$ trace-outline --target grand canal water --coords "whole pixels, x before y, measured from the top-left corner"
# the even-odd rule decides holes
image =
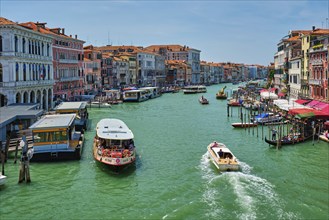
[[[210,105],[200,105],[198,101],[199,94],[194,95],[174,94],[165,94],[159,98],[140,103],[132,103],[117,105],[110,109],[91,109],[90,114],[92,129],[86,133],[86,141],[82,159],[80,161],[53,163],[31,163],[31,184],[18,184],[19,165],[10,160],[6,164],[6,174],[8,178],[6,185],[0,188],[0,219],[328,219],[329,207],[329,145],[321,141],[309,142],[292,146],[288,146],[278,150],[271,148],[262,140],[260,127],[257,135],[256,130],[236,130],[230,124],[238,121],[237,111],[233,111],[233,117],[227,117],[226,100],[215,100],[215,94],[222,85],[208,87],[208,93],[202,94],[210,100]],[[94,162],[91,152],[96,123],[101,119],[107,117],[118,118],[126,122],[134,133],[138,152],[138,159],[135,165],[118,174],[104,166]],[[206,145],[215,140],[225,143],[243,164],[241,172],[219,173],[206,157]],[[232,86],[227,84],[229,90]]]

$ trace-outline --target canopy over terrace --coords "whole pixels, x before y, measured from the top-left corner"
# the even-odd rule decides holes
[[[274,94],[276,93],[268,92],[261,92],[260,94],[262,99],[269,99],[274,100],[278,99],[278,95]]]
[[[294,109],[290,109],[288,113],[289,114],[295,116],[295,117],[300,119],[309,118],[313,118],[313,117],[317,119],[329,119],[329,112],[327,113],[314,109],[301,108],[298,108]]]
[[[310,108],[303,105],[297,103],[291,100],[292,101],[289,101],[285,99],[278,99],[273,101],[273,104],[282,110],[287,111],[289,111],[291,109],[300,108],[298,109],[305,108],[310,109]]]

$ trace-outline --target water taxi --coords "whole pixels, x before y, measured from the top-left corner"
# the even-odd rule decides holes
[[[269,113],[262,113],[258,115],[257,114],[254,118],[250,119],[253,121],[251,122],[257,123],[262,125],[273,124],[271,123],[281,122],[283,118],[283,117],[279,115],[275,115],[271,112]]]
[[[161,95],[160,91],[158,87],[142,87],[138,89],[143,90],[147,91],[146,92],[146,94],[149,100],[150,99],[155,98],[160,96]]]
[[[108,165],[117,167],[126,165],[130,164],[134,162],[136,158],[136,151],[133,139],[134,137],[132,132],[124,122],[118,119],[107,118],[100,120],[97,124],[96,131],[96,135],[94,139],[93,150],[93,155],[95,160]]]
[[[30,161],[43,161],[66,160],[80,160],[84,141],[82,133],[75,130],[75,126],[74,121],[76,117],[76,114],[57,114],[53,115],[47,115],[42,118],[29,127],[32,130],[33,146],[28,152],[33,155]]]
[[[145,90],[141,90],[138,89],[134,90],[129,90],[124,92],[123,95],[123,101],[126,102],[140,102],[144,101],[148,99],[147,91]]]
[[[190,94],[203,93],[207,92],[206,86],[200,85],[196,86],[188,86],[184,87],[183,91],[184,93],[185,94]]]
[[[58,105],[55,109],[55,112],[58,114],[68,114],[75,113],[76,115],[75,122],[74,120],[75,126],[75,130],[77,131],[81,131],[82,133],[87,129],[88,119],[89,115],[87,109],[87,102],[62,102],[62,103]]]
[[[219,171],[236,171],[240,169],[239,163],[237,159],[233,154],[223,143],[219,143],[215,141],[215,142],[210,143],[207,148],[209,156],[212,162],[216,167]]]

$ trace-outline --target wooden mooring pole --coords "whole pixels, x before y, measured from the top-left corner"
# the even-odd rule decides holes
[[[4,166],[5,162],[5,152],[4,147],[2,143],[2,141],[0,141],[0,145],[1,149],[0,148],[0,153],[2,168],[2,175],[5,175],[5,170]]]
[[[27,183],[31,182],[30,176],[29,165],[29,158],[27,152],[28,154],[28,143],[27,143],[25,134],[23,134],[22,141],[21,139],[20,145],[22,148],[22,152],[20,168],[19,177],[19,181],[17,182],[21,183],[25,180]]]

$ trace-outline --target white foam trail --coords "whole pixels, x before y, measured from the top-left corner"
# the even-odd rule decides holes
[[[209,213],[205,214],[209,217],[215,217],[226,211],[220,203],[219,205],[218,199],[221,195],[221,187],[218,187],[218,179],[222,179],[220,184],[224,187],[226,182],[230,188],[231,187],[236,198],[235,202],[241,208],[235,213],[238,219],[252,219],[263,218],[269,215],[273,215],[281,219],[286,219],[297,218],[296,214],[284,212],[283,208],[284,202],[280,200],[274,189],[274,186],[266,180],[251,174],[252,167],[245,163],[240,161],[241,168],[241,172],[226,172],[221,174],[216,172],[211,166],[212,165],[207,153],[203,155],[199,166],[202,172],[202,177],[205,181],[205,190],[203,194],[203,200],[209,207]],[[267,213],[257,213],[258,207],[259,205],[268,207]]]

